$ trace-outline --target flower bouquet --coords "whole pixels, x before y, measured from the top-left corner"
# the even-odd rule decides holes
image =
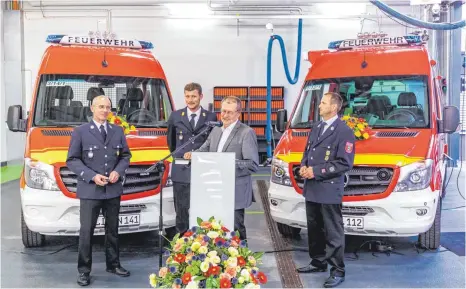
[[[342,120],[345,121],[349,128],[352,129],[357,140],[362,140],[369,139],[370,135],[370,127],[369,127],[367,122],[362,118],[353,117],[348,115],[342,116]]]
[[[170,243],[170,249],[164,253],[167,257],[166,266],[159,269],[158,274],[153,274],[149,276],[150,285],[155,288],[252,288],[260,288],[260,284],[266,284],[267,276],[256,267],[261,261],[262,253],[254,253],[249,250],[245,241],[241,241],[237,232],[231,232],[223,226],[221,222],[212,217],[207,221],[198,218],[198,226],[194,226],[181,237],[177,234]]]
[[[121,116],[114,115],[111,111],[108,115],[107,120],[108,123],[120,126],[123,128],[125,136],[126,135],[130,133],[130,131],[136,131],[136,129],[134,125],[129,125],[125,117]]]

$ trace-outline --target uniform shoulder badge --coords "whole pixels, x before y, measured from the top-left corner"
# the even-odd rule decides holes
[[[350,142],[346,142],[345,149],[345,150],[347,153],[351,153],[353,150],[353,143]]]

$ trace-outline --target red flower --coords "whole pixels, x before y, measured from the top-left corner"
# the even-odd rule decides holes
[[[189,237],[193,235],[194,233],[191,231],[186,231],[184,235],[184,237]]]
[[[222,245],[225,241],[223,238],[219,237],[218,237],[214,240],[214,244],[218,244],[216,243],[220,241]]]
[[[245,257],[239,256],[237,258],[237,265],[241,267],[245,266],[246,264],[246,262],[244,258]]]
[[[222,278],[220,281],[220,288],[231,288],[231,284],[230,280],[226,278]]]
[[[191,280],[192,277],[190,273],[186,273],[182,276],[182,280],[183,284],[188,284]]]
[[[208,270],[212,272],[210,273],[213,275],[219,275],[220,273],[220,267],[218,266],[213,266]]]
[[[114,123],[114,124],[119,125],[122,123],[120,119],[119,118],[115,118]]]
[[[179,263],[181,264],[181,263],[185,262],[185,255],[181,254],[177,254],[176,256],[175,254],[174,260]]]
[[[257,280],[252,273],[250,273],[250,277],[251,279],[254,284],[258,284],[258,281]]]
[[[204,229],[210,229],[211,227],[211,223],[207,221],[203,221],[202,223],[201,221],[200,227]]]
[[[230,239],[233,241],[234,241],[239,244],[241,241],[239,237],[238,236],[234,236],[234,237]]]
[[[225,232],[229,232],[229,230],[225,227],[223,225],[221,229]]]
[[[263,272],[259,272],[257,275],[257,277],[259,280],[261,284],[265,284],[267,281],[267,277]]]

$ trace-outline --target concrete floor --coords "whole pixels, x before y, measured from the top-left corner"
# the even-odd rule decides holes
[[[465,205],[464,201],[459,195],[456,188],[456,175],[454,172],[447,190],[447,196],[443,203],[442,224],[442,231],[445,236],[445,242],[452,250],[443,247],[437,252],[417,253],[413,246],[415,239],[409,238],[383,240],[395,245],[395,251],[403,255],[392,254],[388,256],[379,254],[375,256],[363,249],[359,254],[359,259],[355,261],[352,253],[366,238],[347,236],[346,241],[347,272],[345,281],[340,287],[432,287],[465,288],[465,267],[464,246],[465,208],[449,209]],[[47,244],[44,248],[26,249],[22,246],[20,230],[20,210],[18,182],[13,181],[1,185],[1,287],[46,287],[50,288],[65,287],[79,287],[76,283],[77,237],[47,237]],[[129,278],[121,278],[105,272],[105,261],[102,237],[97,237],[94,248],[92,280],[91,287],[101,287],[149,288],[148,275],[157,271],[158,263],[157,248],[157,237],[155,232],[128,235],[121,235],[121,261],[123,266],[133,273]],[[247,212],[246,221],[250,247],[256,251],[272,251],[273,247],[261,203],[255,203]],[[262,269],[268,275],[269,281],[263,288],[278,288],[282,287],[274,253],[264,254]],[[321,287],[323,282],[327,277],[327,273],[300,275],[304,288]],[[305,265],[309,262],[307,252],[295,251],[293,257],[297,267]],[[292,240],[294,247],[298,249],[307,249],[306,231],[302,230],[300,240]],[[460,180],[460,188],[465,195],[465,174],[463,170]],[[262,171],[257,178],[264,179],[268,171]],[[63,246],[70,246],[58,252]],[[256,200],[260,202],[260,197],[256,196]]]

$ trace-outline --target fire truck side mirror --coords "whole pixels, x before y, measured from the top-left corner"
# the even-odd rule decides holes
[[[287,118],[287,113],[286,109],[279,109],[277,112],[277,118],[276,129],[281,133],[283,133],[284,132],[286,128]]]
[[[8,108],[7,120],[7,124],[10,131],[17,132],[26,132],[26,120],[22,118],[22,106],[20,105],[13,105]]]
[[[439,122],[439,133],[446,133],[450,134],[456,132],[460,123],[460,117],[459,110],[457,107],[453,106],[445,106],[444,109],[443,114],[443,118],[444,119]]]

